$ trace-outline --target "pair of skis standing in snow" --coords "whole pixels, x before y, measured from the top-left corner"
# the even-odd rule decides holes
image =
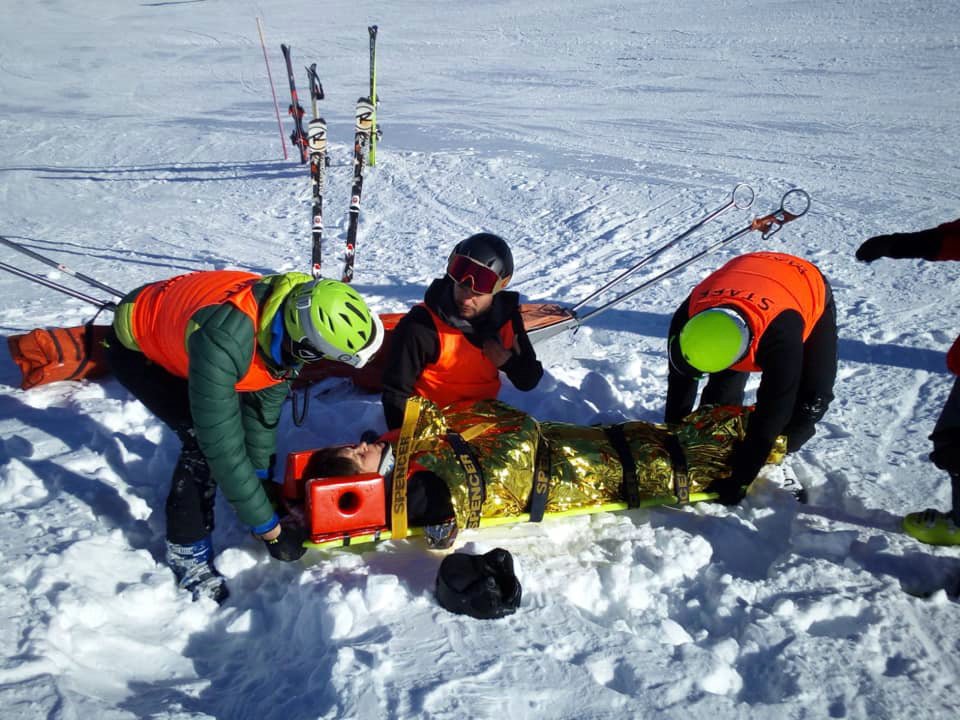
[[[312,227],[311,272],[315,278],[320,279],[322,270],[323,210],[326,169],[330,164],[327,152],[327,123],[319,114],[318,103],[325,97],[315,63],[306,68],[312,108],[312,117],[305,130],[303,125],[304,109],[300,103],[296,86],[290,47],[282,43],[281,48],[284,57],[291,96],[288,111],[294,121],[294,129],[290,136],[293,144],[299,152],[301,163],[309,163],[312,189]],[[356,100],[353,157],[353,176],[342,281],[348,283],[352,281],[354,274],[354,265],[365,164],[375,165],[377,141],[382,137],[376,116],[378,101],[376,85],[376,45],[378,26],[368,26],[370,45],[370,82],[369,95]]]

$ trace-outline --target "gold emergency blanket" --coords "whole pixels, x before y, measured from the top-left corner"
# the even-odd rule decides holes
[[[409,471],[428,470],[447,481],[459,527],[465,527],[470,503],[465,471],[446,436],[451,430],[467,438],[476,461],[480,464],[485,484],[485,495],[480,514],[485,518],[517,516],[527,512],[538,462],[549,478],[546,512],[559,512],[622,501],[623,472],[619,456],[608,434],[608,426],[580,426],[563,423],[538,422],[523,412],[497,401],[456,403],[440,412],[433,404],[418,398],[424,405],[413,437],[413,459]],[[675,427],[634,421],[619,424],[634,462],[640,500],[674,495],[675,471],[668,445],[671,436],[676,438],[685,458],[690,492],[701,492],[714,480],[730,473],[727,463],[734,441],[742,439],[749,410],[738,407],[713,407],[695,412]],[[767,462],[780,463],[785,451],[785,439],[780,437]]]

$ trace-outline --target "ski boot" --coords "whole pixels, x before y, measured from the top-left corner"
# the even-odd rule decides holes
[[[926,544],[951,546],[960,545],[960,523],[957,522],[955,514],[941,512],[934,509],[927,509],[921,512],[911,513],[905,516],[902,522],[903,529],[908,535]]]
[[[450,548],[454,543],[458,534],[458,526],[455,518],[451,518],[436,524],[424,526],[424,535],[429,548],[438,550]]]
[[[173,571],[180,588],[191,593],[194,601],[207,597],[221,604],[230,596],[225,579],[213,565],[213,550],[211,538],[208,536],[187,546],[166,541],[166,562]]]

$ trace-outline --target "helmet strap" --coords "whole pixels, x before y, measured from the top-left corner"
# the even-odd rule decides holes
[[[282,312],[277,312],[271,324],[270,351],[271,359],[279,366],[287,368],[301,366],[302,362],[296,359],[290,351],[291,342],[289,334],[286,330]]]
[[[282,311],[275,314],[272,322],[270,342],[270,354],[272,359],[278,364],[282,364],[281,348],[281,344],[285,334]]]

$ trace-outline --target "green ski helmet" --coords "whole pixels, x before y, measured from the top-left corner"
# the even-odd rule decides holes
[[[347,284],[331,279],[321,279],[303,283],[295,287],[284,301],[283,312],[284,325],[292,343],[291,353],[299,360],[305,362],[327,359],[342,362],[358,368],[363,367],[382,345],[384,331],[380,318],[370,310],[359,294]]]
[[[741,314],[731,308],[723,307],[716,307],[699,312],[689,319],[681,330],[678,340],[679,349],[684,361],[699,372],[712,373],[724,370],[735,364],[745,355],[751,340],[751,331]]]

